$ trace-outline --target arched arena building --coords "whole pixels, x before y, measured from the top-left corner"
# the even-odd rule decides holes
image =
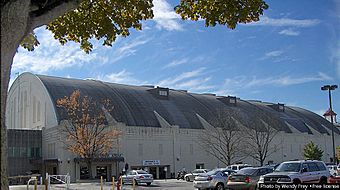
[[[272,127],[278,132],[274,138],[275,152],[266,158],[265,163],[271,162],[276,163],[292,159],[303,159],[303,146],[311,141],[317,144],[324,152],[322,159],[328,163],[333,154],[331,132],[332,127],[331,123],[322,117],[303,108],[288,106],[282,104],[243,100],[235,97],[225,96],[217,96],[213,94],[196,94],[185,91],[151,86],[134,86],[110,83],[96,80],[85,80],[38,75],[27,73],[23,73],[15,80],[8,93],[6,116],[6,124],[8,128],[8,142],[9,176],[16,175],[28,170],[32,170],[40,173],[61,174],[70,173],[72,182],[86,177],[86,167],[81,159],[66,150],[64,142],[66,137],[61,132],[67,118],[62,118],[61,110],[56,105],[56,100],[68,96],[75,90],[80,90],[82,95],[88,95],[96,100],[105,99],[111,99],[114,109],[110,114],[109,125],[122,131],[123,135],[117,140],[118,148],[113,149],[107,157],[94,159],[91,170],[94,176],[104,176],[109,179],[120,174],[127,162],[130,169],[143,168],[154,174],[155,178],[168,178],[176,172],[184,168],[188,171],[197,168],[212,168],[226,166],[205,150],[197,141],[201,134],[209,134],[211,125],[210,120],[216,116],[216,110],[222,108],[228,110],[233,110],[244,119],[251,118],[255,110],[260,111],[262,116],[266,116],[265,122],[272,118],[278,121],[278,125]],[[334,131],[335,135],[335,145],[340,146],[340,130],[337,126]],[[259,165],[257,161],[247,157],[241,162],[255,165]],[[27,159],[29,167],[18,164],[15,164]],[[23,137],[33,131],[39,131],[28,137]],[[238,123],[244,123],[241,118]],[[34,140],[39,142],[29,143]]]

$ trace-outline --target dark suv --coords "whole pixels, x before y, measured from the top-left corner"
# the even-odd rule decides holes
[[[303,183],[327,183],[327,179],[330,177],[330,173],[326,166],[324,162],[320,161],[312,160],[301,160],[299,161],[290,161],[281,163],[274,171],[273,173],[268,174],[261,176],[258,185],[260,186],[261,183],[292,183],[296,184]]]

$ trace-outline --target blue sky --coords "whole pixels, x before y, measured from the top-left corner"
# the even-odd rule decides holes
[[[203,21],[183,21],[174,13],[173,8],[177,1],[154,0],[154,19],[143,23],[143,31],[132,31],[130,36],[126,38],[120,38],[110,47],[101,46],[101,42],[94,41],[94,49],[91,54],[86,54],[80,50],[78,44],[70,42],[63,46],[53,39],[52,34],[43,27],[35,30],[41,45],[33,52],[28,52],[20,47],[14,59],[14,63],[12,69],[11,82],[17,77],[16,73],[29,72],[40,74],[84,79],[89,78],[118,83],[136,85],[152,85],[186,90],[198,93],[215,93],[219,95],[234,95],[243,99],[264,101],[302,107],[320,114],[324,113],[328,108],[328,94],[319,88],[326,84],[335,84],[340,85],[340,1],[332,0],[308,0],[266,1],[270,6],[261,18],[260,22],[248,24],[240,24],[233,31],[223,26],[205,27]],[[334,110],[340,114],[340,88],[332,92]]]

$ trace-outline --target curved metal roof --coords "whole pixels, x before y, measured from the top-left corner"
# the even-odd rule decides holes
[[[196,114],[208,121],[215,115],[218,109],[230,110],[237,113],[236,118],[240,123],[245,124],[253,119],[260,119],[274,127],[278,130],[292,133],[287,123],[301,132],[313,133],[310,127],[320,133],[328,133],[325,127],[331,130],[331,124],[326,120],[317,114],[301,108],[285,106],[284,112],[280,112],[272,108],[273,103],[266,103],[258,101],[248,101],[237,99],[236,106],[226,104],[218,98],[222,97],[206,94],[201,94],[189,93],[185,91],[168,89],[168,98],[159,98],[150,92],[153,88],[149,86],[134,86],[111,83],[94,80],[85,80],[64,78],[40,75],[37,76],[45,86],[55,104],[58,99],[68,96],[75,90],[80,90],[82,95],[86,95],[91,97],[95,100],[111,99],[114,108],[111,113],[112,117],[118,122],[122,122],[130,126],[161,127],[159,121],[155,115],[155,111],[171,125],[177,125],[181,128],[199,129],[203,127]],[[58,122],[64,119],[63,110],[56,107]],[[340,131],[336,128],[335,132],[340,134]]]

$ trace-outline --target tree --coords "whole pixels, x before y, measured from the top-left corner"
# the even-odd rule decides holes
[[[202,148],[220,161],[226,165],[231,165],[231,164],[242,160],[245,157],[241,154],[242,144],[242,137],[240,129],[240,125],[235,118],[237,113],[233,110],[222,109],[218,109],[212,118],[208,122],[213,126],[207,126],[206,131],[201,134],[198,140],[198,144],[203,147]]]
[[[314,144],[311,140],[311,142],[305,145],[303,150],[304,158],[308,160],[321,160],[324,151],[321,150],[318,146],[319,145]]]
[[[77,155],[85,160],[89,173],[90,178],[92,178],[91,165],[92,159],[97,157],[106,156],[112,148],[115,141],[121,135],[120,131],[113,129],[109,129],[106,123],[105,111],[111,112],[108,100],[103,100],[101,103],[94,101],[88,96],[81,97],[80,91],[76,90],[69,97],[65,97],[57,100],[57,106],[63,108],[67,115],[69,124],[64,124],[64,131],[67,137],[66,144],[69,151]]]
[[[1,7],[1,164],[1,189],[8,189],[7,170],[7,148],[6,139],[5,112],[8,87],[13,59],[20,44],[25,48],[31,51],[39,44],[33,31],[34,29],[44,25],[55,34],[53,36],[63,44],[70,40],[80,43],[80,47],[87,53],[91,51],[92,45],[89,41],[91,38],[102,39],[104,44],[110,46],[115,40],[117,35],[125,36],[129,35],[129,28],[141,29],[141,25],[140,20],[149,19],[153,18],[152,5],[152,0],[113,0],[109,1],[105,0],[2,0],[0,5]],[[234,28],[239,23],[245,23],[259,20],[259,17],[268,6],[263,0],[238,0],[222,1],[209,0],[205,1],[191,0],[181,0],[180,5],[176,6],[176,12],[180,14],[183,19],[193,19],[191,20],[206,19],[206,26],[213,26],[217,23],[225,25],[230,28]]]
[[[252,113],[251,117],[247,119],[247,128],[244,129],[243,133],[245,137],[246,149],[244,150],[246,154],[259,162],[261,166],[263,166],[265,159],[273,153],[277,151],[276,146],[272,144],[273,139],[277,136],[278,130],[273,127],[275,126],[279,126],[279,121],[274,118],[269,118],[262,110],[255,109],[250,113]]]

